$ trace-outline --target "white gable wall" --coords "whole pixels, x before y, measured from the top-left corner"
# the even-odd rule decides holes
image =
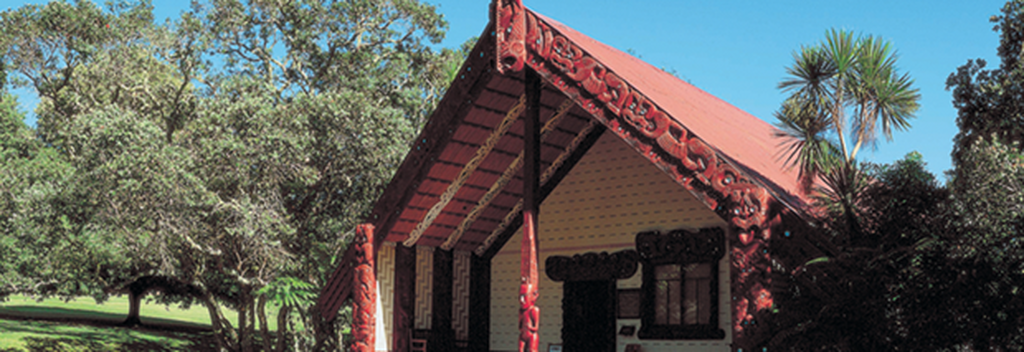
[[[641,231],[658,230],[665,231],[682,228],[693,230],[708,227],[725,227],[726,223],[684,189],[612,133],[605,133],[541,205],[539,219],[540,247],[539,255],[541,327],[540,331],[541,351],[547,351],[548,345],[561,343],[562,316],[561,312],[562,284],[550,280],[544,272],[544,261],[551,255],[569,256],[589,252],[613,252],[626,249],[635,249],[635,235]],[[521,236],[518,232],[492,260],[490,348],[495,351],[518,351],[518,301]],[[631,337],[618,336],[617,351],[624,351],[627,344],[642,344],[646,352],[675,351],[728,351],[731,340],[729,292],[729,265],[727,255],[719,264],[719,322],[727,337],[721,340],[639,340],[635,334]],[[642,267],[631,279],[617,281],[618,288],[640,288]],[[639,319],[617,321],[617,330],[623,325],[641,326]]]

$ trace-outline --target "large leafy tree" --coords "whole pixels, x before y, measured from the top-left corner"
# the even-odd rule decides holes
[[[187,125],[181,139],[200,155],[200,174],[222,202],[259,204],[264,211],[254,213],[263,220],[276,216],[286,221],[260,245],[287,254],[271,271],[244,270],[241,262],[230,263],[237,268],[236,280],[220,282],[227,293],[242,287],[245,294],[230,297],[233,306],[259,314],[263,301],[254,301],[255,293],[281,275],[293,276],[314,286],[322,285],[344,245],[345,234],[366,215],[370,205],[386,184],[414,134],[448,83],[446,69],[462,57],[450,50],[435,52],[426,45],[441,40],[446,25],[433,7],[413,1],[301,1],[267,2],[214,1],[198,5],[182,18],[178,37],[193,39],[191,60],[204,67],[203,86],[194,120]],[[316,313],[290,303],[295,309],[281,309],[279,320],[286,320],[289,313],[297,312],[309,328]],[[314,343],[308,327],[295,333],[300,345]],[[210,246],[231,250],[228,233]],[[246,324],[239,320],[239,335],[251,335]]]
[[[0,103],[0,166],[0,224],[0,254],[5,258],[0,265],[0,299],[9,294],[28,290],[55,289],[61,278],[67,277],[60,265],[49,259],[47,255],[67,247],[53,236],[38,236],[42,233],[53,234],[57,236],[66,235],[72,227],[71,221],[66,215],[60,195],[68,188],[72,169],[65,159],[52,148],[48,148],[36,138],[34,131],[23,123],[24,114],[18,111],[15,98],[3,91]]]
[[[70,164],[74,171],[51,201],[59,207],[61,224],[37,233],[21,233],[83,250],[55,251],[42,255],[45,263],[65,269],[53,271],[67,274],[59,280],[37,274],[40,282],[52,282],[48,290],[34,290],[37,294],[91,295],[99,299],[127,289],[133,298],[127,323],[137,323],[141,295],[152,287],[140,284],[163,282],[165,300],[188,299],[188,295],[176,295],[170,290],[188,281],[166,280],[179,272],[173,258],[176,235],[188,233],[197,215],[198,200],[187,192],[203,192],[185,167],[190,163],[188,154],[174,149],[169,140],[192,104],[190,81],[169,61],[173,40],[168,29],[153,24],[150,3],[116,3],[102,9],[85,0],[73,4],[55,2],[44,5],[29,5],[1,14],[4,28],[24,28],[0,35],[6,66],[12,68],[14,85],[34,88],[43,99],[37,110],[40,141]],[[162,276],[165,280],[151,280],[152,275]]]
[[[960,130],[954,140],[953,159],[956,173],[961,172],[961,164],[970,162],[966,152],[979,140],[992,141],[1021,150],[1024,146],[1024,102],[1021,98],[1024,92],[1024,57],[1020,49],[1024,42],[1024,1],[1008,1],[1001,10],[1001,14],[994,16],[990,19],[995,25],[994,30],[1000,31],[1000,43],[996,51],[1001,61],[998,68],[986,70],[986,61],[982,59],[970,60],[949,76],[946,83],[953,96],[953,105],[959,111],[956,121]]]
[[[945,251],[938,254],[929,288],[936,287],[939,291],[919,299],[922,313],[935,312],[938,308],[927,306],[928,301],[941,302],[948,314],[956,318],[944,324],[922,319],[933,324],[922,327],[938,332],[932,337],[945,345],[978,350],[1021,350],[1024,346],[1024,314],[1024,300],[1020,299],[1024,277],[1024,244],[1019,240],[1024,231],[1024,159],[1021,153],[1024,133],[1020,95],[1024,90],[1024,68],[1020,49],[1024,39],[1024,1],[1010,0],[1002,8],[1000,14],[990,18],[1001,37],[997,52],[1001,62],[998,68],[986,70],[984,60],[970,60],[949,76],[946,87],[952,91],[954,107],[958,109],[957,125],[961,130],[954,139],[953,159],[955,168],[951,173],[951,190],[955,200],[955,221],[960,234],[957,241],[951,241]],[[947,297],[939,297],[939,292],[949,292]]]
[[[44,240],[86,250],[24,254],[22,258],[50,265],[22,276],[38,283],[62,283],[49,292],[102,297],[127,287],[135,301],[153,284],[173,300],[198,301],[208,309],[222,349],[253,350],[256,326],[261,326],[264,344],[271,344],[263,307],[269,302],[281,303],[279,328],[313,324],[309,292],[323,283],[345,245],[345,234],[362,219],[400,161],[409,142],[449,82],[452,69],[462,58],[458,51],[429,49],[442,38],[446,24],[433,7],[414,1],[216,1],[198,2],[170,28],[153,25],[150,2],[115,2],[102,9],[87,1],[27,6],[2,13],[3,27],[27,30],[0,34],[0,54],[14,86],[34,88],[40,96],[38,137],[29,138],[67,164],[50,196],[39,202],[37,236],[5,236],[3,241]],[[317,342],[308,327],[277,335],[276,350],[288,345],[309,348]],[[240,312],[235,325],[223,318],[222,305]],[[22,193],[9,193],[2,204],[16,204]],[[30,248],[65,248],[31,244]]]

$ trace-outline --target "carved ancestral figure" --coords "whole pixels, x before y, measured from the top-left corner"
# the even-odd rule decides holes
[[[539,337],[538,333],[539,323],[539,307],[536,306],[537,294],[537,290],[531,284],[523,283],[520,289],[520,301],[521,305],[520,314],[520,326],[519,351],[537,351],[539,344]]]

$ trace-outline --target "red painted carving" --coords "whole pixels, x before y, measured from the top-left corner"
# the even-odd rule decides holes
[[[373,242],[373,234],[374,226],[370,224],[363,224],[358,226],[355,240],[352,245],[356,247],[356,254],[354,260],[354,268],[355,274],[354,279],[355,288],[353,294],[353,322],[352,326],[353,342],[351,346],[351,351],[362,352],[373,352],[375,345],[375,323],[376,285]]]
[[[677,180],[692,178],[717,192],[705,198],[716,207],[720,201],[725,201],[727,218],[740,228],[747,229],[763,222],[767,215],[769,195],[763,188],[744,176],[719,158],[716,151],[672,119],[642,93],[630,87],[617,75],[609,70],[566,37],[558,33],[531,13],[524,11],[526,47],[530,48],[528,64],[539,72],[546,73],[554,85],[565,90],[572,90],[569,95],[575,97],[583,108],[598,115],[603,107],[616,116],[602,118],[612,128],[627,125],[639,135],[626,138],[639,141],[634,146],[646,152],[658,150],[683,168]],[[498,13],[510,13],[497,23],[500,30],[506,22],[513,21],[516,6],[510,2],[498,1]],[[662,161],[658,153],[644,153],[653,160]],[[511,45],[499,39],[499,47]],[[618,129],[617,133],[625,135],[631,132]],[[613,120],[622,124],[612,125]],[[506,42],[512,37],[505,37]]]
[[[524,211],[523,235],[521,254],[521,264],[520,307],[519,326],[520,330],[519,347],[519,352],[534,351],[539,351],[539,337],[538,333],[540,312],[536,302],[539,295],[538,289],[539,283],[536,246],[535,219],[532,212]]]
[[[521,0],[494,0],[492,4],[492,21],[495,25],[497,70],[501,73],[522,71],[526,58],[525,38],[526,34],[526,23],[525,10]]]
[[[704,203],[734,226],[729,239],[733,280],[733,320],[737,346],[746,349],[756,344],[757,325],[754,317],[767,311],[772,301],[768,276],[770,264],[767,248],[772,220],[769,214],[772,198],[767,189],[748,177],[704,141],[673,119],[651,100],[566,37],[531,13],[507,10],[504,19],[496,22],[499,29],[516,20],[519,13],[525,14],[525,52],[524,60],[516,59],[509,62],[524,62],[547,79],[550,84],[574,99],[579,105],[650,160],[667,172],[682,186],[697,193]],[[525,276],[521,292],[521,345],[533,343],[535,339],[535,313],[532,309],[535,297],[530,290],[537,287],[527,282]],[[499,39],[498,46],[509,47],[511,35]],[[512,49],[499,50],[499,55]],[[507,33],[517,33],[515,28]]]

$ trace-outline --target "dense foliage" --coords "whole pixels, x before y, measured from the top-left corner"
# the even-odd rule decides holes
[[[257,349],[257,326],[264,350],[309,349],[332,336],[312,335],[312,299],[345,247],[347,237],[391,177],[412,138],[449,82],[451,67],[462,60],[461,50],[431,50],[443,37],[447,25],[432,6],[413,1],[255,1],[215,0],[197,3],[167,26],[154,23],[151,2],[111,2],[102,8],[87,0],[25,6],[0,13],[0,27],[21,29],[0,34],[0,61],[8,87],[33,89],[42,99],[36,110],[38,129],[27,127],[13,97],[0,99],[0,157],[3,161],[0,194],[0,276],[4,283],[0,296],[15,292],[68,297],[87,295],[102,300],[112,294],[129,293],[133,301],[128,323],[137,323],[138,301],[151,290],[165,303],[200,304],[208,308],[221,348],[246,351]],[[279,334],[273,338],[267,330],[265,304],[279,304]],[[224,320],[221,306],[239,311],[237,322]]]
[[[769,344],[774,349],[797,351],[935,350],[940,351],[1019,351],[1024,349],[1024,246],[1020,238],[1024,231],[1024,157],[1021,153],[1021,68],[1021,45],[1024,41],[1024,1],[1012,0],[992,19],[1001,35],[999,54],[1003,64],[996,70],[984,70],[984,61],[972,60],[952,74],[947,83],[952,92],[960,132],[954,141],[954,168],[946,185],[941,185],[924,168],[920,155],[913,153],[891,165],[845,165],[822,174],[817,203],[825,209],[818,220],[825,237],[840,250],[835,256],[814,259],[782,276],[790,289],[779,298],[775,322],[776,335]],[[791,132],[812,127],[828,128],[828,124],[807,123],[805,110],[791,98],[778,113],[782,126]],[[822,170],[819,155],[838,153],[839,148],[825,141],[836,152],[816,153],[803,151],[807,134],[789,133],[799,161],[808,172]]]

